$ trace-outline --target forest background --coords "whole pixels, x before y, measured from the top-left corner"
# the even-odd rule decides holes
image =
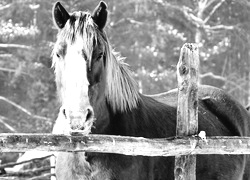
[[[212,85],[223,89],[233,96],[244,105],[250,104],[250,0],[126,0],[106,0],[109,11],[109,18],[106,31],[115,50],[121,52],[122,56],[126,57],[126,62],[130,65],[139,86],[140,91],[145,94],[153,94],[167,91],[177,87],[176,76],[176,65],[178,61],[180,49],[184,43],[198,43],[200,52],[200,83]],[[51,12],[55,0],[0,0],[0,129],[1,133],[17,132],[22,133],[49,133],[57,116],[60,105],[57,99],[53,70],[51,66],[51,51],[56,40],[57,29],[53,26]],[[83,10],[93,10],[100,0],[61,0],[62,4],[69,12]]]

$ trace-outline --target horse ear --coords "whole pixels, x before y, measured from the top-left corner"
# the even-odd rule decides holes
[[[67,21],[70,17],[70,16],[63,6],[62,6],[60,2],[56,2],[52,9],[52,13],[53,21],[56,26],[58,29],[62,29],[65,25]]]
[[[107,10],[107,5],[104,1],[100,1],[100,2],[93,12],[92,15],[92,17],[95,23],[96,23],[100,30],[101,30],[105,27],[107,20],[108,11]]]

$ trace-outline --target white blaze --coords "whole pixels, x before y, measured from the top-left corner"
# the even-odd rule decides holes
[[[83,42],[81,40],[77,40],[73,45],[69,45],[67,48],[67,52],[64,59],[64,72],[62,72],[65,86],[64,89],[64,95],[63,93],[64,99],[63,106],[68,110],[77,112],[85,111],[85,108],[89,106],[88,93],[88,89],[89,83],[87,77],[87,65],[86,61],[83,57],[82,52],[83,47],[82,46]]]

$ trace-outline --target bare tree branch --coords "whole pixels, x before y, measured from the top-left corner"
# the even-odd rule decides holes
[[[185,17],[192,23],[196,25],[196,27],[204,27],[204,23],[202,19],[186,11],[183,11]]]
[[[250,94],[249,93],[247,90],[246,91],[244,87],[241,87],[246,84],[239,84],[232,81],[227,81],[228,83],[233,85],[234,86],[236,87],[230,89],[228,92],[229,93],[231,93],[237,89],[238,89],[244,93],[246,94]],[[247,83],[246,81],[245,83]]]
[[[15,48],[28,49],[28,50],[33,49],[33,47],[25,45],[17,44],[6,44],[0,43],[0,48]]]
[[[12,58],[13,56],[13,54],[0,54],[0,58]]]
[[[13,4],[11,3],[12,4],[8,4],[0,7],[0,11],[2,11],[11,7]]]
[[[198,2],[198,11],[197,16],[200,17],[202,17],[200,15],[202,14],[203,16],[203,13],[206,7],[207,1],[208,0],[201,0],[199,1]]]
[[[17,73],[17,71],[19,70],[13,69],[12,69],[0,67],[0,71],[8,72],[13,73]],[[29,74],[24,72],[18,72],[20,74],[28,75],[29,77]]]
[[[215,73],[209,72],[208,73],[202,74],[199,75],[199,79],[200,77],[201,79],[206,77],[210,77],[214,79],[225,81],[228,80],[226,78],[218,75],[213,74]]]
[[[132,24],[136,24],[141,25],[145,23],[138,21],[131,18],[126,18],[127,20],[128,21]]]
[[[250,7],[250,3],[249,0],[239,0],[241,1],[237,0],[234,0],[234,2],[241,4],[241,5]]]
[[[211,0],[207,2],[205,8],[206,9],[207,8],[212,4],[218,0]]]
[[[144,23],[133,19],[131,18],[123,18],[119,20],[118,21],[111,24],[112,27],[118,26],[122,23],[129,23],[137,25],[143,25]]]
[[[212,12],[208,15],[208,17],[204,20],[198,17],[191,12],[193,12],[189,7],[183,6],[182,7],[178,6],[172,5],[169,3],[164,1],[158,0],[154,0],[155,3],[163,6],[167,8],[171,8],[172,9],[177,10],[182,13],[189,22],[193,24],[198,28],[203,28],[207,30],[231,30],[235,28],[234,26],[218,25],[214,26],[206,25],[206,23],[212,15],[221,5],[225,0],[221,0],[220,3],[219,3],[214,7]],[[209,1],[208,5],[206,6],[205,7],[205,8],[212,4],[212,3],[216,1]]]
[[[208,30],[231,30],[235,29],[235,26],[231,26],[221,25],[209,26],[211,25],[205,25],[204,28]]]
[[[3,116],[0,116],[0,123],[1,123],[12,132],[18,132],[14,129],[16,128],[14,128],[7,123],[6,124],[5,119],[6,119],[8,118],[3,118]]]
[[[234,86],[239,89],[243,92],[247,94],[249,94],[249,92],[247,91],[242,87],[236,83],[232,81],[231,82],[228,78],[213,74],[212,72],[208,72],[210,73],[200,74],[199,76],[200,78],[211,77],[211,78],[223,81],[226,83],[228,83]]]
[[[224,1],[225,3],[225,0],[221,0],[216,6],[214,6],[212,10],[206,18],[205,17],[204,23],[208,23],[207,22],[215,12],[223,3]]]
[[[173,9],[177,10],[181,12],[190,10],[191,12],[191,9],[189,7],[183,6],[182,7],[170,4],[169,2],[161,0],[153,0],[154,2],[155,3],[161,6],[165,6],[164,7]]]
[[[155,3],[161,5],[159,6],[164,6],[164,7],[176,10],[182,13],[183,13],[183,14],[186,18],[189,21],[197,27],[200,27],[204,25],[203,20],[199,18],[192,14],[193,10],[192,11],[189,7],[185,6],[179,6],[173,5],[169,3],[166,1],[158,0],[154,0]]]
[[[2,96],[0,96],[0,100],[2,100],[12,105],[26,114],[35,118],[38,119],[49,121],[51,121],[51,119],[49,118],[44,117],[36,115],[34,115],[29,111],[21,106],[10,100]]]

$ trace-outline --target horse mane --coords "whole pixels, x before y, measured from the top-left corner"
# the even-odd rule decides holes
[[[128,64],[124,62],[125,58],[120,56],[120,54],[111,49],[110,45],[107,40],[107,43],[105,43],[106,49],[105,47],[106,59],[106,84],[106,88],[105,95],[113,110],[114,111],[119,110],[123,112],[137,107],[140,97],[137,84],[132,76],[132,72],[129,68]]]
[[[85,43],[83,44],[83,48],[89,61],[91,62],[91,57],[93,50],[94,42],[101,41],[105,47],[106,65],[105,63],[106,77],[106,83],[105,96],[109,104],[114,112],[119,111],[124,112],[130,110],[137,107],[140,97],[136,81],[133,79],[131,70],[129,68],[128,64],[124,62],[125,58],[120,56],[120,54],[114,51],[111,46],[104,31],[100,31],[97,26],[94,22],[89,12],[74,12],[71,16],[69,20],[63,29],[59,31],[57,38],[58,39],[56,43],[52,52],[52,57],[55,57],[57,47],[61,42],[74,43],[77,38],[81,37]],[[53,66],[55,69],[55,73],[57,72],[56,67],[56,58],[53,58]],[[57,82],[60,79],[56,79]]]

